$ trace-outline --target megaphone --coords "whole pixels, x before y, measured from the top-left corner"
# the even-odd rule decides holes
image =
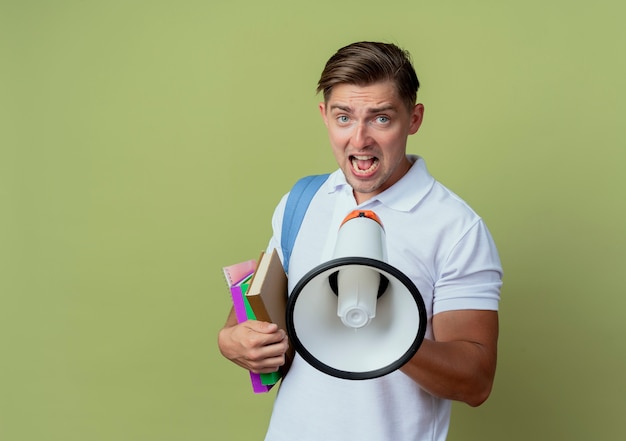
[[[389,374],[404,365],[419,349],[426,331],[427,319],[424,301],[416,286],[406,275],[386,262],[386,248],[384,228],[378,216],[370,210],[355,210],[345,218],[339,229],[332,260],[325,262],[309,271],[296,285],[288,300],[286,322],[288,336],[296,351],[311,365],[320,371],[335,377],[354,380],[371,379]]]

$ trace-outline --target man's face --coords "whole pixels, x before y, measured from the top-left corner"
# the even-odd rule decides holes
[[[319,107],[329,134],[330,142],[337,162],[353,189],[357,203],[361,203],[382,192],[397,182],[410,169],[410,164],[406,157],[406,145],[408,136],[416,133],[420,126],[423,115],[423,106],[418,104],[410,111],[398,96],[392,82],[386,81],[364,86],[341,84],[334,87],[327,103],[321,103]]]

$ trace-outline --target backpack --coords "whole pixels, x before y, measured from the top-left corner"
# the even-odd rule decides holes
[[[289,264],[291,253],[302,222],[309,205],[313,197],[322,185],[328,179],[329,174],[305,176],[296,182],[290,192],[287,200],[283,217],[281,240],[281,245],[283,257],[283,266],[285,271],[288,275]]]

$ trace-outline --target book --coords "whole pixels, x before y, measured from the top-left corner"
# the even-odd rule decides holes
[[[284,270],[282,263],[276,249],[273,249],[271,253],[262,253],[258,261],[257,267],[253,274],[248,291],[245,296],[252,310],[256,320],[268,322],[277,324],[280,329],[286,330],[286,310],[288,295],[287,277]],[[294,350],[291,346],[285,355],[285,363],[279,371],[282,375],[286,375],[294,356]]]
[[[256,261],[252,259],[246,261],[224,267],[223,266],[223,271],[228,287],[230,287],[242,282],[244,279],[248,278],[252,275],[256,268]]]
[[[257,317],[246,296],[248,292],[256,267],[256,261],[252,260],[249,260],[228,266],[222,268],[231,296],[236,318],[239,323],[249,320],[257,320]],[[249,372],[251,382],[254,393],[264,393],[269,391],[280,379],[282,374],[279,372],[259,374],[253,372]]]

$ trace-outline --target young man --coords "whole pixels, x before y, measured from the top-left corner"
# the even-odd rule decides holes
[[[495,245],[481,218],[457,196],[439,183],[429,174],[422,158],[406,153],[407,137],[417,132],[422,122],[425,107],[415,102],[419,83],[407,52],[391,44],[360,42],[341,48],[327,63],[317,87],[325,97],[319,107],[339,169],[330,175],[311,202],[292,252],[289,269],[290,292],[301,277],[321,263],[330,260],[341,221],[355,208],[372,210],[381,218],[385,229],[389,264],[406,274],[417,286],[426,304],[428,323],[426,337],[415,356],[400,369],[385,376],[369,380],[344,380],[320,373],[297,355],[288,374],[282,381],[265,441],[350,440],[445,440],[447,433],[452,399],[478,406],[489,397],[495,373],[498,331],[498,306],[502,271]],[[238,325],[232,312],[217,339],[223,355],[242,367],[257,372],[273,372],[283,363],[288,344],[285,331],[273,324],[250,321]],[[281,226],[286,200],[285,196],[277,207],[272,221],[274,234],[267,249],[280,249]]]

